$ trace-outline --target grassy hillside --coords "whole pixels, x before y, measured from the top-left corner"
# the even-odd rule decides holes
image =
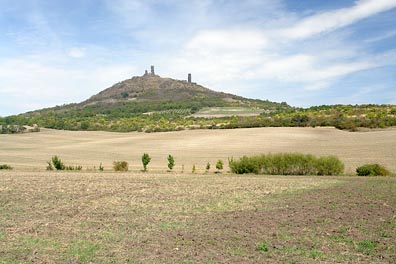
[[[135,77],[116,84],[81,103],[58,106],[53,108],[44,109],[19,115],[0,118],[0,125],[28,125],[37,124],[42,127],[58,129],[75,130],[96,130],[125,132],[130,131],[144,131],[148,132],[167,131],[194,128],[207,128],[224,122],[218,119],[195,118],[191,115],[205,108],[212,107],[229,107],[237,109],[248,109],[258,114],[262,112],[273,113],[279,113],[293,109],[285,103],[278,103],[267,101],[249,99],[234,95],[213,91],[194,83],[166,78],[162,78],[156,75],[148,75],[140,77]]]
[[[41,127],[70,130],[93,130],[127,132],[132,131],[154,132],[206,128],[212,129],[231,128],[266,127],[297,127],[334,126],[341,129],[356,130],[361,127],[374,128],[383,128],[396,126],[396,105],[348,105],[316,106],[305,109],[292,107],[285,102],[281,103],[271,102],[267,100],[253,100],[230,94],[213,91],[197,84],[153,75],[139,76],[120,82],[80,103],[58,106],[8,117],[0,118],[0,124],[3,128],[1,132],[14,132],[6,129],[6,125],[30,125],[37,124]]]

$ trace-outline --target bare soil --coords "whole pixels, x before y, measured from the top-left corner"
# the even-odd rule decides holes
[[[217,174],[198,175],[192,174],[109,173],[26,172],[10,171],[0,173],[0,263],[396,263],[396,178],[326,177],[240,176]]]

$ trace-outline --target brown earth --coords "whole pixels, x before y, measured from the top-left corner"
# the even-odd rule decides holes
[[[0,172],[0,263],[320,263],[396,263],[396,178],[324,177],[240,176],[212,174],[204,175],[180,174],[124,173],[11,172]]]

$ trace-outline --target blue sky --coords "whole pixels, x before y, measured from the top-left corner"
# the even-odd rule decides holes
[[[396,0],[360,0],[356,1],[340,0],[325,1],[311,0],[189,0],[56,0],[0,0],[0,115],[4,116],[72,102],[79,102],[119,81],[141,74],[153,64],[159,76],[186,79],[187,73],[191,71],[194,81],[214,90],[228,92],[251,98],[285,101],[292,105],[305,107],[323,104],[358,104],[367,103],[396,104]]]

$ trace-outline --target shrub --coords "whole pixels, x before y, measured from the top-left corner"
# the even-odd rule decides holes
[[[82,166],[65,166],[65,170],[73,171],[77,170],[75,171],[81,171],[82,170]]]
[[[147,171],[147,166],[151,160],[151,157],[148,155],[150,154],[144,153],[142,157],[142,164],[143,162],[144,171]]]
[[[113,167],[115,171],[128,171],[128,162],[124,161],[114,161],[113,163]]]
[[[168,158],[168,167],[171,171],[175,165],[174,157],[173,156],[169,154],[167,160]]]
[[[316,165],[318,172],[317,170],[317,175],[339,175],[343,173],[345,167],[344,165],[337,157],[333,156],[325,156],[317,159],[317,163]]]
[[[102,163],[100,163],[99,168],[100,171],[104,171],[104,166],[103,168]]]
[[[78,171],[82,170],[82,166],[68,166],[64,165],[64,164],[59,157],[55,155],[55,156],[52,157],[50,161],[47,161],[47,165],[46,169],[49,170],[55,170],[53,169],[60,170],[72,170],[70,171],[78,170]]]
[[[222,170],[223,168],[223,161],[222,160],[218,160],[216,164],[216,169],[218,170]]]
[[[260,170],[261,165],[258,161],[259,157],[258,156],[254,157],[250,157],[244,156],[238,161],[235,161],[232,159],[229,160],[229,166],[232,172],[238,174],[253,173],[258,174]]]
[[[278,154],[270,154],[250,157],[244,156],[237,161],[229,160],[229,165],[232,172],[239,174],[250,173],[276,175],[338,175],[343,173],[344,169],[344,165],[336,156],[329,156],[317,158],[314,156],[309,154],[293,153],[280,153]]]
[[[366,164],[361,166],[356,169],[356,172],[358,176],[386,176],[391,174],[384,166],[377,164]]]
[[[208,172],[209,171],[211,166],[209,162],[208,162],[206,166],[206,171]]]
[[[55,155],[56,156],[53,156],[51,160],[52,162],[53,167],[57,170],[65,170],[65,166],[59,157]]]
[[[12,167],[8,165],[4,164],[5,165],[0,165],[0,170],[12,170]]]
[[[192,173],[195,173],[196,172],[196,168],[195,163],[192,168]]]

